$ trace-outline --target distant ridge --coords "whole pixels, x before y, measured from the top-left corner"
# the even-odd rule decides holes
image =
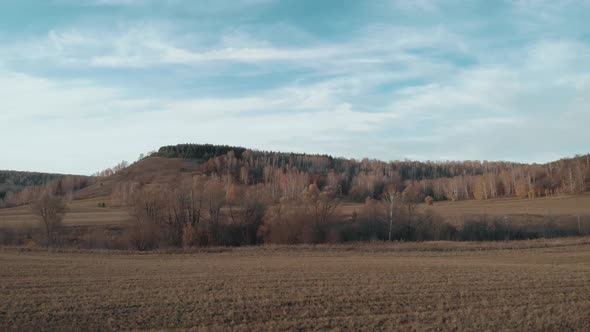
[[[163,184],[177,184],[194,175],[219,176],[226,177],[228,182],[246,186],[257,185],[271,186],[276,196],[288,191],[297,192],[312,182],[321,187],[328,185],[337,188],[342,196],[353,201],[363,201],[368,197],[379,198],[388,187],[400,191],[410,185],[417,186],[424,197],[430,196],[435,200],[458,200],[509,197],[531,198],[590,191],[590,153],[543,164],[528,164],[499,161],[385,161],[366,159],[359,160],[315,154],[263,151],[234,146],[207,144],[180,144],[163,146],[155,152],[110,176],[97,178],[95,184],[76,190],[74,198],[104,197],[112,194],[115,189],[132,184],[142,185],[154,183]],[[65,176],[59,174],[7,171],[0,171],[0,196],[9,191],[17,191],[30,186],[41,185]]]
[[[66,174],[61,174],[37,172],[6,170],[0,170],[0,199],[4,198],[8,192],[17,192],[28,186],[36,186],[43,185],[51,181],[63,178]]]

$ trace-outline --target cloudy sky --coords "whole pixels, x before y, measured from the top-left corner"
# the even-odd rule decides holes
[[[202,1],[160,0],[6,0],[0,6],[0,169],[28,170],[88,174],[124,160],[134,161],[140,153],[177,143],[210,143],[236,145],[260,149],[330,154],[356,158],[439,160],[503,160],[541,162],[590,151],[590,1],[492,1],[376,0],[372,1],[262,0]]]

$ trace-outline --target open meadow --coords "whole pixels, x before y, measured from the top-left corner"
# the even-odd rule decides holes
[[[445,220],[456,225],[461,225],[464,218],[476,215],[502,216],[507,216],[517,220],[533,220],[547,216],[567,218],[569,217],[586,216],[590,216],[590,195],[587,194],[583,195],[568,195],[552,197],[546,197],[531,199],[522,199],[510,198],[485,200],[445,201],[437,202],[432,206],[421,205],[421,209],[430,209],[444,217]]]
[[[587,237],[570,239],[519,241],[491,243],[452,243],[448,242],[267,247],[223,248],[190,253],[147,253],[104,251],[65,251],[27,250],[6,248],[0,250],[0,330],[108,330],[127,329],[266,330],[456,330],[590,330],[590,241]]]
[[[98,207],[99,202],[108,201],[108,198],[92,198],[94,199],[74,200],[68,203],[68,210],[64,220],[64,226],[117,226],[124,225],[129,222],[130,216],[128,211],[119,207],[108,207],[106,208]],[[39,222],[27,204],[19,207],[0,209],[0,226],[39,226]]]

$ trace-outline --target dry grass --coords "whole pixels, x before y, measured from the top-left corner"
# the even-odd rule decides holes
[[[0,250],[0,330],[40,330],[178,329],[219,330],[404,330],[590,330],[590,238],[575,239],[509,242],[499,245],[434,243],[424,247],[416,244],[243,248],[213,253],[173,254],[153,253],[20,251],[16,249]]]
[[[590,215],[590,195],[577,195],[575,196],[564,196],[544,198],[539,198],[531,200],[527,199],[500,199],[481,201],[469,200],[471,201],[447,202],[439,202],[429,208],[441,215],[447,220],[456,224],[462,223],[463,217],[472,215],[485,214],[492,216],[519,216],[532,219],[542,216],[585,216]],[[426,210],[426,204],[421,207]]]
[[[76,192],[75,199],[86,199],[105,196],[110,196],[116,183],[132,182],[147,183],[164,183],[169,184],[178,181],[184,177],[189,177],[193,174],[198,174],[201,167],[201,165],[198,161],[185,159],[152,157],[137,162],[120,172],[105,179],[99,180],[96,184]]]

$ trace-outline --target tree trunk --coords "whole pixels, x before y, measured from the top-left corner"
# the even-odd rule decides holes
[[[391,241],[392,234],[393,216],[393,206],[394,202],[392,198],[390,201],[390,207],[389,211],[390,213],[389,220],[390,218],[389,229],[388,240]]]

